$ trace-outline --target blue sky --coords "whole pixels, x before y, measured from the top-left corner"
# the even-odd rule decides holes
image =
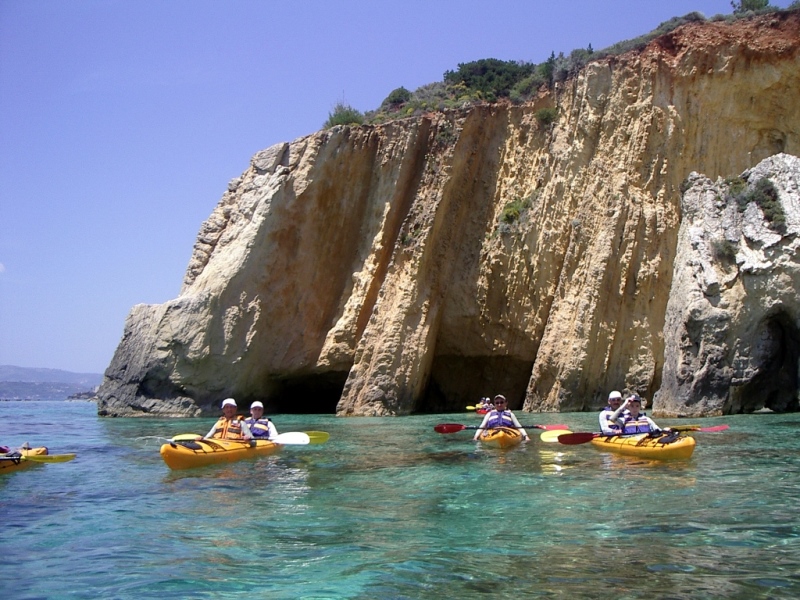
[[[231,180],[243,172],[255,151],[320,130],[335,102],[343,101],[362,111],[375,109],[395,87],[414,88],[441,80],[445,71],[461,63],[486,58],[542,62],[551,54],[591,46],[596,49],[645,34],[667,19],[697,10],[707,16],[732,13],[729,0],[565,0],[558,2],[527,0],[283,1],[219,0],[0,0],[0,364],[91,372],[104,372],[122,335],[126,314],[137,303],[161,303],[177,296],[197,233]],[[791,0],[772,0],[773,5],[787,7]]]

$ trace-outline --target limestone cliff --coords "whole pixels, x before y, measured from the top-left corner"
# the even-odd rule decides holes
[[[740,180],[714,182],[695,173],[688,178],[691,185],[683,197],[683,217],[679,231],[672,289],[666,313],[665,344],[671,351],[666,354],[662,386],[655,398],[655,408],[667,416],[698,416],[769,409],[780,412],[798,411],[798,367],[800,360],[800,263],[797,259],[800,236],[800,159],[781,153],[761,162],[758,166],[745,172]],[[754,198],[769,201],[769,189],[780,199],[780,210],[760,206]]]
[[[675,305],[673,281],[685,276],[679,257],[682,221],[681,190],[690,173],[699,172],[714,180],[738,175],[776,152],[800,155],[800,15],[781,13],[733,23],[692,23],[654,41],[642,51],[590,63],[578,76],[527,105],[487,105],[367,127],[338,127],[258,152],[245,174],[230,183],[217,208],[201,228],[179,297],[160,306],[135,306],[99,394],[99,415],[216,415],[218,399],[232,394],[244,405],[258,398],[271,410],[367,415],[396,415],[419,411],[456,410],[484,395],[505,392],[514,408],[536,411],[589,410],[601,405],[609,389],[632,389],[650,397],[662,386],[662,373],[676,373],[658,399],[668,413],[698,413],[745,410],[750,404],[718,397],[699,402],[685,372],[664,363],[687,362],[670,344],[681,344],[682,305]],[[738,386],[760,363],[743,364],[739,353],[731,383]],[[548,124],[540,110],[556,107],[556,122]],[[780,269],[797,259],[784,251]],[[798,319],[797,314],[785,311],[781,319]]]

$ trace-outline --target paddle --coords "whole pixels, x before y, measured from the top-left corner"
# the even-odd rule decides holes
[[[434,430],[438,433],[446,434],[453,433],[465,430],[469,430],[486,429],[479,426],[469,426],[461,424],[446,423],[434,426]],[[521,425],[522,428],[553,430],[565,430],[569,428],[565,425],[559,424],[557,425]]]
[[[561,430],[553,430],[545,431],[540,435],[540,439],[544,442],[553,443],[557,443],[560,435],[568,434],[572,432],[567,429]]]
[[[270,441],[283,445],[308,445],[310,442],[310,436],[302,432],[289,432],[280,434]]]
[[[558,436],[559,443],[570,445],[574,445],[586,443],[597,437],[604,435],[600,433],[591,433],[577,432]],[[716,432],[724,431],[730,428],[728,425],[722,425],[707,427],[702,427],[695,425],[689,425],[685,426],[674,426],[669,428],[669,430],[678,432],[685,431]]]
[[[296,445],[317,444],[325,443],[330,437],[329,433],[321,431],[310,431],[308,432],[289,432],[279,435],[270,441],[286,445]],[[201,435],[188,433],[176,435],[169,441],[174,442],[196,441],[213,442],[213,440],[205,440]]]
[[[320,431],[309,431],[305,432],[309,437],[310,439],[310,444],[322,444],[329,440],[330,435],[328,432]]]
[[[684,426],[672,426],[669,428],[673,431],[689,431],[712,432],[720,432],[729,429],[729,425],[721,425],[706,427],[702,427],[698,425],[686,425]]]
[[[51,463],[57,463],[68,462],[76,458],[76,454],[72,453],[73,454],[49,455],[24,455],[16,457],[6,456],[0,457],[0,460],[8,460],[17,461],[21,460],[34,462]]]
[[[570,445],[574,445],[586,443],[597,437],[601,436],[603,434],[597,433],[576,432],[574,433],[563,434],[558,436],[557,441],[562,444]]]

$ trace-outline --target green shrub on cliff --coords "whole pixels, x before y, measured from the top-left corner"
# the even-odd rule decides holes
[[[765,219],[774,230],[782,234],[786,232],[786,215],[780,202],[777,189],[769,178],[763,177],[748,187],[744,179],[738,178],[726,180],[729,187],[729,196],[735,200],[740,211],[744,211],[749,203],[754,202],[761,210]]]
[[[543,125],[543,126],[547,126],[555,122],[558,113],[558,109],[554,107],[544,108],[536,111],[535,116],[539,123]]]
[[[324,129],[328,129],[337,125],[349,125],[353,124],[360,125],[364,123],[364,115],[353,107],[342,102],[337,102],[324,125]]]
[[[508,97],[511,90],[518,82],[532,74],[535,68],[533,64],[493,59],[483,59],[468,63],[460,63],[455,71],[446,71],[444,75],[444,82],[449,85],[463,84],[467,89],[480,92],[489,101],[502,97]]]
[[[731,1],[731,6],[732,6],[734,15],[743,14],[751,11],[755,12],[769,7],[769,3],[768,0],[742,0],[739,2]]]
[[[510,202],[505,205],[502,211],[499,219],[501,223],[512,224],[518,221],[521,217],[533,204],[534,198],[534,194],[533,194],[525,198],[516,197]]]

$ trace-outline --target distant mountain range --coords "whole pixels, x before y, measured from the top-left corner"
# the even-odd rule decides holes
[[[103,378],[103,374],[93,373],[79,373],[55,369],[41,368],[28,368],[5,365],[0,365],[0,400],[65,400],[71,397],[90,397],[92,392],[99,386]]]

